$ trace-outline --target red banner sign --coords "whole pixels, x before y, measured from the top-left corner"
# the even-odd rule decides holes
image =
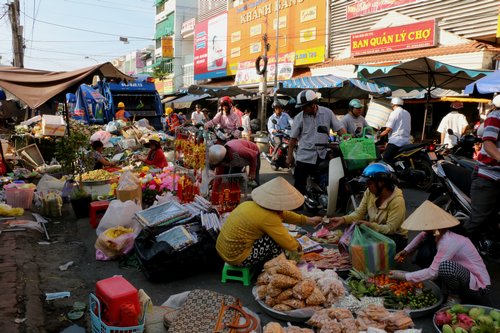
[[[430,20],[412,24],[388,28],[361,33],[351,34],[351,56],[356,56],[377,53],[389,52],[410,49],[422,48],[435,46],[436,41],[435,32],[435,20]]]
[[[362,1],[357,1],[354,3],[347,6],[346,11],[346,16],[347,20],[362,16],[382,11],[386,9],[392,8],[416,2],[422,0],[366,0]]]

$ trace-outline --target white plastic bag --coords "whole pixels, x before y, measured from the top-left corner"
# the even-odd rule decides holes
[[[136,203],[130,200],[123,202],[119,200],[113,200],[108,207],[97,228],[96,231],[97,236],[108,229],[116,227],[121,226],[134,229],[134,233],[137,235],[142,229],[142,227],[138,221],[134,217],[136,212],[143,210]]]
[[[57,191],[62,192],[63,186],[64,188],[65,181],[62,181],[50,175],[46,174],[44,174],[40,180],[37,185],[37,192],[41,193],[45,193],[53,191]]]

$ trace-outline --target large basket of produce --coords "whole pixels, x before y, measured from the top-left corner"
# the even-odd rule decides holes
[[[116,179],[116,175],[107,171],[103,169],[98,169],[100,170],[93,170],[85,173],[81,175],[81,181],[86,185],[102,185],[110,183],[111,181]]]
[[[455,305],[442,308],[433,315],[433,322],[436,332],[443,333],[493,333],[498,332],[498,327],[500,327],[500,311],[489,307],[474,305],[469,305],[455,304]]]
[[[367,297],[383,297],[385,307],[390,310],[406,310],[412,318],[416,318],[425,316],[434,313],[443,301],[443,296],[439,287],[433,281],[426,281],[422,283],[415,283],[408,281],[403,281],[390,278],[384,274],[372,275],[374,274],[366,274],[358,271],[352,270],[347,283],[351,293],[358,298]]]

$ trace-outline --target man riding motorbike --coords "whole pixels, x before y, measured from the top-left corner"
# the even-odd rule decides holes
[[[411,121],[410,113],[402,107],[404,103],[402,99],[398,97],[391,98],[391,104],[393,111],[390,113],[389,118],[386,124],[386,129],[378,135],[382,137],[389,134],[389,139],[382,159],[387,163],[391,163],[394,158],[397,154],[399,148],[410,143]]]
[[[283,112],[283,107],[279,101],[274,101],[272,106],[274,110],[274,114],[269,117],[267,124],[268,131],[274,148],[271,160],[271,164],[274,164],[276,162],[278,151],[277,147],[281,146],[283,139],[283,134],[287,132],[291,128],[292,120],[290,116],[285,112]]]
[[[358,137],[362,136],[363,128],[368,127],[368,123],[362,115],[363,111],[363,105],[359,99],[352,99],[349,103],[349,109],[348,114],[345,115],[341,121],[346,131],[354,137]]]

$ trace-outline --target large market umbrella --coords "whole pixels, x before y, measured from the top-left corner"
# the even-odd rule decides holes
[[[187,88],[187,93],[192,94],[199,95],[208,94],[212,97],[220,97],[227,96],[232,97],[237,96],[241,94],[248,96],[254,95],[255,93],[251,91],[241,88],[237,86],[210,86],[196,85],[192,85]]]
[[[304,77],[280,81],[278,92],[295,96],[301,91],[305,89],[311,89],[320,92],[323,97],[348,99],[353,98],[366,98],[370,95],[381,96],[386,96],[391,94],[391,90],[386,87],[381,87],[374,83],[364,81],[354,78],[345,78],[332,75],[324,75],[318,76]]]
[[[391,66],[377,66],[357,65],[358,78],[365,80],[369,80],[382,85],[387,86],[394,90],[400,88],[409,91],[416,89],[426,90],[427,94],[427,100],[424,117],[424,121],[422,133],[422,140],[424,139],[425,129],[425,120],[427,117],[428,108],[431,92],[437,88],[448,89],[459,91],[463,90],[466,85],[486,75],[491,71],[471,70],[447,64],[424,57]]]
[[[500,70],[495,70],[497,71],[491,73],[484,77],[466,86],[463,93],[470,94],[489,94],[496,93],[500,92]]]

